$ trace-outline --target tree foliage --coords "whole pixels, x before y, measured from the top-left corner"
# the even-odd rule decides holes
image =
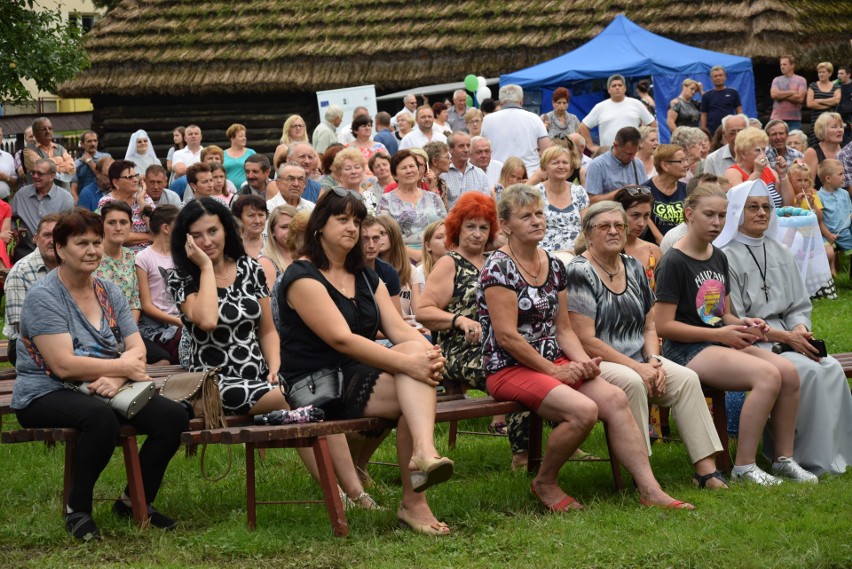
[[[0,100],[19,104],[32,98],[22,82],[23,78],[33,80],[40,90],[54,92],[58,84],[73,77],[76,73],[88,66],[89,60],[81,44],[84,32],[75,20],[65,22],[59,9],[35,9],[34,0],[1,0],[0,5]]]

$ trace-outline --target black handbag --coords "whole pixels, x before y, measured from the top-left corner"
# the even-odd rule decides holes
[[[281,377],[279,384],[287,387],[286,398],[292,409],[312,405],[323,410],[327,415],[334,416],[341,414],[344,400],[344,378],[343,371],[339,368],[323,368],[316,371],[286,382]],[[371,336],[375,335],[380,317],[374,294],[365,273],[361,273],[371,294],[377,315],[376,325]]]
[[[309,405],[319,408],[328,413],[337,411],[343,402],[344,377],[341,368],[324,368],[291,381],[288,385],[288,390],[286,397],[292,408],[305,407]]]

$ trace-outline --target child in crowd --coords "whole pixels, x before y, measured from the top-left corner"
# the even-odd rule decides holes
[[[830,234],[826,236],[830,243],[836,244],[838,248],[846,252],[852,250],[852,230],[849,229],[852,222],[852,199],[849,194],[844,188],[844,170],[840,161],[833,159],[826,159],[819,164],[818,173],[823,185],[818,193],[823,205],[823,220]]]
[[[816,190],[813,186],[813,180],[810,166],[797,159],[788,169],[790,183],[794,193],[794,200],[793,205],[802,209],[814,211],[818,220],[820,231],[824,239],[826,253],[833,277],[837,275],[834,266],[835,254],[831,239],[833,234],[829,230],[824,223],[823,205]]]

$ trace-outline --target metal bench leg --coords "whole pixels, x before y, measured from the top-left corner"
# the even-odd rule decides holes
[[[322,436],[316,438],[312,445],[320,478],[320,483],[323,493],[327,511],[332,525],[333,535],[337,537],[346,537],[349,533],[349,529],[340,495],[339,496],[337,482],[326,437]]]
[[[256,507],[257,503],[256,498],[255,459],[255,453],[256,443],[245,443],[245,449],[246,471],[246,495],[247,517],[247,525],[250,530],[256,529]]]
[[[612,446],[610,440],[610,436],[609,431],[606,425],[604,425],[605,436],[608,449],[609,459],[615,486],[617,490],[622,490],[624,486],[621,471],[620,464],[612,451]]]
[[[543,428],[543,421],[541,417],[531,411],[529,414],[529,437],[528,460],[527,469],[530,474],[537,474],[541,464],[542,460]]]
[[[121,444],[123,451],[127,481],[134,522],[140,527],[144,526],[148,522],[146,500],[139,459],[137,442],[135,436],[130,436],[121,438]]]

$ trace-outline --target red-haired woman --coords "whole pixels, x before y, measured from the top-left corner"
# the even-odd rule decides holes
[[[449,252],[437,261],[427,280],[425,288],[416,307],[417,321],[437,335],[436,340],[447,360],[444,373],[446,380],[460,382],[466,386],[485,391],[485,376],[483,371],[481,349],[481,329],[477,315],[476,293],[479,274],[485,261],[485,250],[493,241],[497,232],[496,204],[489,196],[473,192],[462,195],[445,220],[445,243]],[[491,427],[505,433],[506,425],[502,417],[497,417]]]
[[[571,94],[567,88],[559,87],[553,93],[552,98],[553,110],[541,116],[548,131],[548,136],[553,139],[567,139],[568,135],[579,131],[579,120],[577,116],[567,112]]]

